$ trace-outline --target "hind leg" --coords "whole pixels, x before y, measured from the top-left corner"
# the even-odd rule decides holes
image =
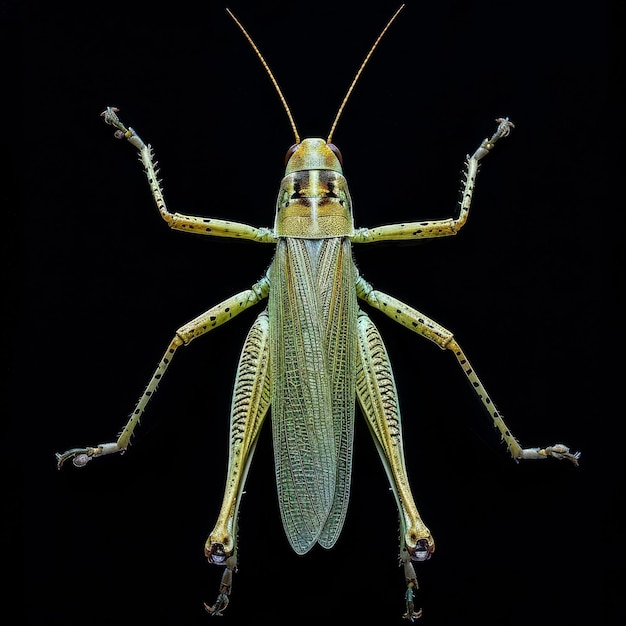
[[[399,509],[401,528],[401,550],[407,550],[415,560],[426,560],[434,550],[434,542],[429,530],[422,521],[414,501],[410,487],[405,465],[401,427],[401,420],[394,377],[386,349],[380,334],[368,315],[361,311],[358,318],[358,330],[359,360],[357,368],[357,395],[360,407],[367,422],[386,472]]]
[[[226,607],[231,587],[232,572],[236,570],[237,519],[239,506],[249,468],[260,430],[270,405],[269,354],[269,319],[265,310],[256,319],[246,338],[238,366],[234,387],[231,411],[229,463],[222,506],[216,523],[205,544],[205,555],[211,563],[225,565],[225,569],[218,600],[212,608],[219,615]]]

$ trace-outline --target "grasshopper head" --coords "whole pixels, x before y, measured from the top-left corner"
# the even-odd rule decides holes
[[[291,146],[287,152],[285,159],[286,170],[285,175],[304,170],[331,170],[342,174],[342,158],[339,150],[333,143],[328,143],[322,139],[318,138],[308,138]]]
[[[342,170],[341,156],[338,149],[331,142],[337,123],[350,96],[365,66],[381,39],[403,8],[403,3],[395,12],[371,47],[351,83],[337,112],[326,141],[319,138],[300,139],[293,117],[281,90],[268,65],[250,36],[242,25],[228,8],[227,11],[249,42],[268,73],[288,116],[296,142],[288,151],[285,162],[286,168],[278,197],[274,231],[277,236],[314,239],[349,236],[354,235],[354,229],[349,192]]]
[[[276,208],[275,232],[277,236],[314,239],[347,236],[353,235],[354,230],[350,197],[346,180],[342,173],[341,156],[339,150],[332,144],[318,138],[308,138],[292,146],[287,153],[285,175],[281,183]]]

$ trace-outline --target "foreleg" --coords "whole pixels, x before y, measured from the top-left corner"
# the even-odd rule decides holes
[[[358,229],[350,240],[356,243],[369,243],[382,241],[426,239],[456,235],[466,222],[468,217],[479,167],[479,161],[489,153],[500,138],[507,137],[514,125],[508,118],[498,118],[499,125],[492,137],[484,140],[472,156],[467,155],[464,179],[464,185],[457,217],[439,220],[400,223],[371,228]]]
[[[137,133],[130,127],[126,127],[117,116],[118,109],[114,107],[108,107],[101,115],[107,124],[111,125],[117,129],[115,135],[118,139],[125,138],[137,149],[155,202],[161,216],[172,229],[212,236],[246,239],[264,243],[275,243],[276,239],[271,228],[258,228],[245,224],[225,220],[194,216],[170,212],[165,201],[158,177],[158,171],[151,146],[145,143]]]

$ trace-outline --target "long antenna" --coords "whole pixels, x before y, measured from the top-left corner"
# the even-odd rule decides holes
[[[252,39],[243,26],[229,9],[225,8],[227,12],[237,25],[251,45],[257,56],[260,60],[268,74],[277,92],[286,112],[295,137],[295,143],[300,143],[300,138],[295,123],[288,105],[284,96],[275,78],[263,56]]]
[[[356,74],[339,108],[332,125],[327,139],[327,143],[330,143],[339,119],[348,100],[363,70],[380,41],[405,5],[403,3],[393,15],[381,32],[369,51]]]

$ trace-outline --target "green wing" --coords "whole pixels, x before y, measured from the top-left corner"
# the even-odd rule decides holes
[[[356,333],[357,307],[355,289],[356,274],[349,241],[341,238],[314,240],[288,238],[280,241],[269,273],[271,286],[269,299],[272,396],[272,424],[278,497],[285,532],[295,552],[303,555],[317,542],[328,548],[336,542],[344,521],[349,497],[355,405]]]

